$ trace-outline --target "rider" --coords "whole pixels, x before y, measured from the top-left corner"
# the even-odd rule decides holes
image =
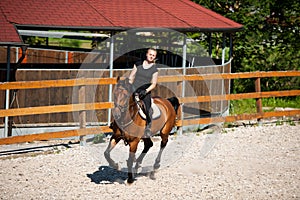
[[[129,82],[133,84],[133,87],[135,91],[134,93],[138,93],[139,94],[139,98],[143,100],[145,107],[146,122],[146,126],[144,134],[145,137],[150,137],[151,135],[151,130],[152,116],[153,112],[151,106],[151,91],[155,88],[157,83],[158,73],[157,67],[155,63],[155,61],[157,54],[157,50],[153,48],[149,48],[147,51],[146,55],[146,59],[143,61],[139,61],[135,63],[131,72],[129,76]]]

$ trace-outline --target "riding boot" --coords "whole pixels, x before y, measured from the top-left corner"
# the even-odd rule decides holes
[[[152,108],[150,108],[147,114],[146,119],[146,126],[144,134],[144,137],[148,138],[151,137],[152,133],[151,133],[152,117],[153,112]]]

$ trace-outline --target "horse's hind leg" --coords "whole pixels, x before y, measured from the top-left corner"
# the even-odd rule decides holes
[[[104,155],[109,164],[109,166],[115,169],[119,170],[119,166],[118,163],[117,163],[110,157],[110,153],[114,148],[120,140],[121,139],[116,139],[113,135],[110,140],[109,144],[104,153]]]
[[[136,161],[135,169],[137,170],[140,167],[143,160],[145,156],[149,150],[153,145],[153,143],[151,139],[152,138],[143,138],[144,144],[144,148],[142,152]]]
[[[166,146],[168,142],[168,134],[165,134],[161,133],[161,137],[162,139],[159,152],[155,160],[154,166],[154,170],[151,172],[150,177],[151,179],[155,179],[155,172],[159,169],[161,160],[162,153]]]
[[[157,170],[160,166],[160,164],[162,153],[165,148],[167,144],[168,140],[164,141],[162,141],[160,146],[160,150],[157,157],[155,161],[154,168],[154,170]]]

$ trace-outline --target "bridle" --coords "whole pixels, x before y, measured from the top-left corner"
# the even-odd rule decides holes
[[[118,108],[120,111],[122,116],[122,113],[128,112],[130,108],[130,95],[132,94],[129,95],[125,94],[126,102],[124,105],[116,104],[118,103],[114,102],[115,108]],[[118,119],[114,119],[119,123],[117,124],[122,127],[119,128],[124,128],[128,126],[132,123],[136,116],[138,112],[136,112],[130,119],[128,122],[124,122],[122,118],[121,117]],[[129,89],[123,85],[121,85],[125,88],[116,88],[116,90],[120,91],[118,92],[122,92],[124,90],[129,92],[130,94],[130,89]],[[136,103],[135,100],[134,103]]]
[[[115,108],[119,108],[120,112],[123,113],[129,110],[129,103],[128,102],[124,105],[123,106],[115,103]]]

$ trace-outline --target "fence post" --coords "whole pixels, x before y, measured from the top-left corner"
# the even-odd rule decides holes
[[[259,114],[259,118],[258,116],[257,120],[260,125],[260,121],[262,118],[263,111],[262,108],[262,101],[261,97],[260,97],[256,99],[256,107],[257,113]],[[259,94],[261,93],[261,89],[260,78],[259,76],[255,81],[255,89],[256,93],[260,93]]]
[[[79,117],[80,129],[86,128],[86,110],[83,110],[79,111]],[[79,103],[82,104],[80,103],[85,103],[85,85],[81,85],[80,87],[79,85]],[[80,145],[83,146],[86,144],[86,140],[85,136],[80,136]]]

